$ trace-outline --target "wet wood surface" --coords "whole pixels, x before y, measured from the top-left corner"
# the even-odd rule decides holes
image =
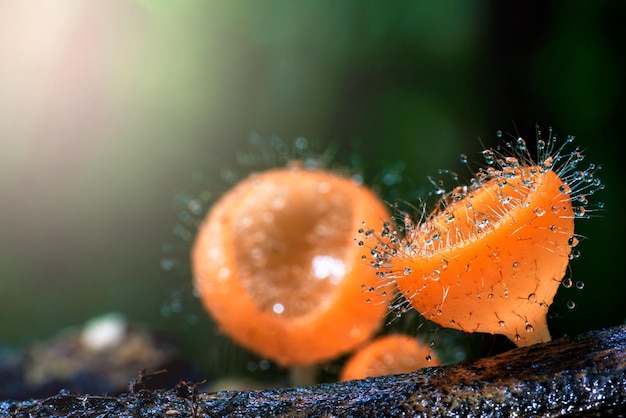
[[[191,385],[181,384],[173,390],[159,391],[139,390],[117,396],[92,396],[61,393],[47,399],[17,402],[0,401],[0,416],[30,417],[35,416],[53,416],[74,417],[91,416],[108,417],[161,416],[184,417],[254,417],[258,416],[319,417],[341,416],[346,417],[446,416],[451,417],[491,416],[496,417],[520,416],[573,417],[593,416],[604,417],[626,416],[626,325],[509,351],[492,357],[451,366],[430,368],[413,373],[341,383],[263,391],[200,393]]]

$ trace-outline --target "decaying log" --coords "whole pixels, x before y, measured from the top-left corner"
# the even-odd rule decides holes
[[[0,402],[0,415],[21,417],[36,416],[99,416],[103,417],[160,416],[214,417],[293,416],[319,417],[340,416],[362,417],[393,416],[626,416],[626,327],[622,326],[518,349],[470,363],[426,369],[415,373],[333,384],[275,390],[243,392],[196,393],[192,385],[179,385],[177,389],[166,391],[140,391],[115,397],[79,395],[64,393],[43,400],[20,402]]]

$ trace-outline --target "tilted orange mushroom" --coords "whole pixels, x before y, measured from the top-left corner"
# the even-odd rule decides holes
[[[406,214],[403,239],[391,234],[389,239],[379,236],[374,251],[374,264],[384,282],[394,280],[405,300],[425,317],[443,326],[470,332],[482,332],[505,335],[520,347],[551,339],[545,316],[571,260],[579,255],[575,248],[578,239],[574,231],[574,219],[587,218],[591,210],[586,197],[604,186],[594,175],[598,167],[591,163],[585,170],[578,168],[584,157],[578,148],[566,152],[565,147],[573,141],[573,136],[558,148],[551,132],[548,140],[537,139],[538,161],[533,161],[522,138],[507,144],[507,150],[483,150],[487,168],[481,168],[467,186],[459,186],[442,196],[435,210],[424,217],[423,222],[416,224]],[[390,236],[386,227],[384,235]]]
[[[243,346],[284,366],[306,366],[336,357],[363,343],[380,327],[387,310],[387,303],[367,303],[361,288],[373,286],[376,279],[365,259],[369,250],[355,244],[354,237],[363,222],[381,226],[389,217],[386,207],[373,192],[349,179],[324,170],[304,168],[297,164],[291,166],[253,174],[239,183],[213,206],[199,230],[192,252],[194,282],[204,306],[211,314],[221,330]]]
[[[410,336],[399,334],[392,334],[377,338],[355,353],[348,361],[342,371],[340,380],[345,381],[394,374],[410,373],[425,367],[438,366],[439,362],[429,346]]]

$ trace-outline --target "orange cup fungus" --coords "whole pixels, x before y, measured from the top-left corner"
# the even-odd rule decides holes
[[[294,166],[254,174],[239,183],[215,204],[200,227],[192,252],[192,260],[195,285],[205,308],[210,312],[223,332],[245,347],[284,366],[305,366],[333,358],[363,343],[379,328],[387,310],[387,303],[366,303],[361,286],[371,287],[377,280],[368,264],[363,261],[367,250],[354,244],[354,235],[363,222],[381,225],[389,216],[385,206],[371,191],[347,178],[325,171]]]
[[[442,326],[472,332],[503,334],[520,347],[550,340],[546,315],[571,259],[578,257],[578,239],[574,232],[574,218],[588,218],[590,210],[586,196],[604,187],[593,173],[600,168],[591,163],[584,171],[577,168],[584,157],[578,148],[570,152],[564,152],[565,146],[574,140],[571,136],[559,149],[555,147],[556,137],[550,136],[548,141],[538,140],[538,162],[533,162],[522,138],[507,144],[507,155],[499,150],[486,149],[483,153],[488,167],[480,169],[468,186],[459,186],[444,194],[434,211],[422,217],[422,223],[414,224],[408,214],[404,214],[403,238],[388,225],[384,227],[372,252],[379,277],[385,282],[394,281],[405,299],[399,306],[409,303],[426,318]]]
[[[400,374],[413,372],[421,368],[439,365],[439,361],[432,354],[430,347],[407,335],[394,334],[381,337],[373,341],[358,351],[349,359],[341,373],[341,381],[355,380],[392,374]]]

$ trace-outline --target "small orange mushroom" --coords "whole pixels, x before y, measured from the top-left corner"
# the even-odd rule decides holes
[[[371,287],[376,279],[365,260],[368,249],[354,244],[354,236],[364,220],[369,224],[382,225],[389,216],[385,206],[371,191],[347,178],[322,170],[294,166],[254,174],[239,183],[214,205],[199,230],[192,252],[192,260],[195,285],[205,308],[209,311],[223,332],[245,347],[284,366],[305,366],[333,358],[363,343],[379,328],[387,309],[387,303],[367,303],[361,287]]]
[[[393,334],[378,338],[359,350],[349,359],[341,373],[341,381],[355,380],[392,374],[410,373],[424,367],[439,366],[439,361],[431,351],[430,347],[407,335]]]
[[[539,162],[533,162],[522,139],[508,146],[514,151],[508,156],[490,149],[483,151],[488,167],[480,170],[467,186],[460,186],[445,194],[434,211],[419,225],[414,225],[409,216],[405,217],[405,238],[385,242],[382,237],[374,250],[375,265],[380,271],[379,276],[386,280],[394,280],[405,299],[426,318],[443,326],[470,332],[482,332],[505,335],[520,347],[550,340],[546,316],[570,260],[579,253],[573,248],[578,241],[574,233],[574,219],[588,217],[589,208],[586,196],[603,187],[593,175],[597,168],[593,163],[585,170],[576,169],[584,157],[578,148],[566,154],[563,147],[573,141],[573,137],[556,150],[555,139],[551,134],[548,142],[538,139]]]

